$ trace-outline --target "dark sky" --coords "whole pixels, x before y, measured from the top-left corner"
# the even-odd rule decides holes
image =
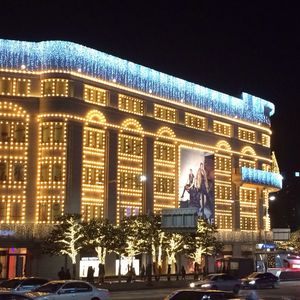
[[[298,87],[300,63],[300,38],[299,12],[296,6],[297,1],[241,1],[190,1],[186,0],[178,1],[149,1],[145,0],[135,1],[107,1],[103,0],[93,1],[46,1],[11,0],[1,1],[0,22],[0,38],[36,41],[58,39],[73,41],[155,69],[238,97],[243,90],[272,102],[276,105],[276,112],[272,120],[272,148],[276,153],[282,173],[289,172],[300,169],[299,111]]]

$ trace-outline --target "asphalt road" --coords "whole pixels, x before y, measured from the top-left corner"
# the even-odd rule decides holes
[[[300,300],[300,281],[294,281],[292,282],[281,282],[279,289],[270,289],[252,290],[254,291],[248,290],[243,290],[239,292],[239,297],[244,298],[250,293],[255,293],[259,299],[296,300]],[[112,300],[157,300],[161,300],[176,289],[148,289],[146,290],[129,291],[115,292],[111,292],[111,296]]]

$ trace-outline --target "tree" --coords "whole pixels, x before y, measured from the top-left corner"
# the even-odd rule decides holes
[[[185,242],[186,246],[185,247],[188,257],[192,258],[195,264],[199,265],[203,264],[203,257],[207,255],[212,255],[216,253],[221,250],[223,246],[221,242],[217,241],[216,237],[214,235],[217,231],[214,225],[208,224],[206,220],[202,218],[198,218],[196,231],[186,236]]]
[[[298,230],[293,232],[292,232],[288,241],[282,242],[277,242],[278,247],[287,250],[291,250],[298,253],[300,252],[300,230]]]
[[[119,259],[119,263],[118,278],[119,282],[121,282],[121,260],[122,256],[125,256],[126,252],[126,227],[122,226],[123,225],[121,221],[121,226],[113,226],[113,233],[112,246],[113,252],[114,252],[118,255]]]
[[[83,232],[83,227],[80,221],[81,220],[81,216],[77,214],[68,214],[61,216],[57,220],[61,223],[54,225],[52,230],[47,237],[42,247],[44,252],[53,255],[66,255],[71,258],[72,266],[72,270],[73,278],[76,278],[76,258],[80,250],[83,246],[84,235]]]
[[[113,242],[114,236],[113,225],[106,219],[93,219],[84,225],[83,233],[84,232],[86,246],[92,246],[96,251],[99,262],[99,279],[102,283],[104,279],[105,267],[105,263],[106,255],[113,250]]]
[[[165,245],[165,251],[167,256],[168,270],[168,281],[170,278],[171,267],[174,262],[175,265],[176,270],[177,268],[177,264],[176,255],[180,252],[184,250],[184,235],[183,235],[179,233],[171,232],[167,232],[165,237],[166,237],[167,242]]]

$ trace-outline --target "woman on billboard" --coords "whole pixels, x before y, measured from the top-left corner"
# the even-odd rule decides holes
[[[204,208],[207,200],[208,194],[208,185],[207,174],[204,168],[204,165],[202,161],[196,174],[195,182],[195,186],[197,190],[197,200],[199,201],[200,205],[200,216],[205,216],[204,213]]]

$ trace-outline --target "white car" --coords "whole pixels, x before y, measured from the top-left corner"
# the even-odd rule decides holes
[[[92,285],[87,282],[79,280],[57,280],[55,281],[51,281],[43,285],[31,292],[25,293],[24,296],[28,298],[24,299],[45,300],[110,300],[109,290],[105,289],[99,289]]]

